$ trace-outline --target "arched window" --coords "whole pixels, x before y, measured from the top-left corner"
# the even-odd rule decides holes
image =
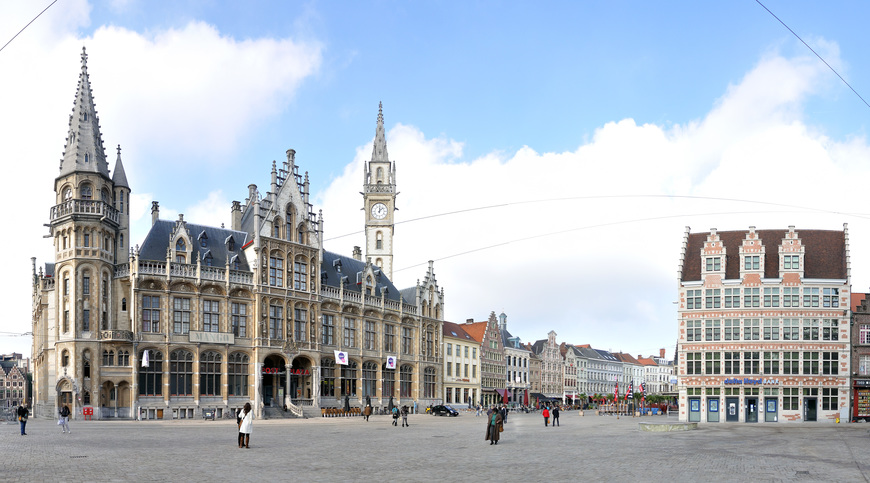
[[[248,382],[249,360],[247,355],[241,352],[237,352],[230,355],[228,361],[228,383],[229,395],[234,396],[248,396]]]
[[[107,204],[111,204],[110,197],[109,193],[107,189],[102,189],[101,192],[101,200]]]
[[[410,365],[402,365],[400,369],[400,397],[405,398],[410,398],[412,389],[413,370]]]
[[[85,153],[84,156],[84,161],[86,164],[89,163],[90,160],[89,153]],[[85,120],[87,120],[87,114],[85,114]]]
[[[127,309],[127,302],[126,298],[122,298],[122,311],[126,311]]]
[[[170,366],[169,370],[170,384],[170,395],[179,396],[193,396],[192,388],[193,368],[193,354],[188,351],[179,349],[170,353]]]
[[[280,233],[281,223],[280,219],[276,217],[273,221],[272,230],[272,237],[276,238],[280,238]]]
[[[86,200],[91,200],[92,198],[92,189],[90,185],[86,184],[84,184],[81,188],[81,199]]]
[[[128,366],[130,365],[129,360],[129,352],[125,350],[122,350],[118,352],[118,366]]]
[[[139,368],[139,395],[144,396],[158,396],[162,395],[162,389],[163,361],[161,351],[150,350],[148,364],[144,367]],[[144,351],[141,351],[139,361],[144,361]]]
[[[83,295],[90,295],[90,271],[86,270],[82,272],[82,291]]]
[[[221,363],[222,359],[220,354],[214,351],[209,351],[201,354],[200,361],[200,394],[206,396],[221,396]]]
[[[435,390],[436,372],[435,368],[431,367],[424,368],[424,393],[423,398],[435,398]]]
[[[377,365],[373,362],[365,362],[362,366],[362,386],[363,396],[377,397],[376,391],[377,379]]]
[[[82,356],[83,378],[91,378],[91,372],[90,351],[85,349]]]
[[[382,366],[383,381],[382,384],[382,397],[387,398],[395,395],[395,369],[388,369],[386,366],[386,362]]]
[[[358,367],[356,362],[351,361],[346,365],[341,366],[342,388],[342,396],[357,396],[357,371]]]
[[[176,263],[186,263],[186,257],[185,253],[186,249],[186,244],[183,238],[179,238],[176,243],[176,248],[175,246],[176,254],[175,258]]]
[[[383,249],[383,234],[381,231],[377,231],[376,234],[376,246],[375,248],[379,250]]]
[[[305,230],[304,225],[300,224],[297,231],[298,235],[298,242],[301,243],[306,243],[305,236]]]
[[[376,170],[376,181],[377,183],[381,183],[383,180],[383,168],[379,167]]]
[[[72,197],[72,189],[69,187],[65,187],[62,192],[62,199],[63,201],[67,201],[71,199]]]
[[[330,357],[325,357],[321,359],[321,396],[335,397],[335,359]]]

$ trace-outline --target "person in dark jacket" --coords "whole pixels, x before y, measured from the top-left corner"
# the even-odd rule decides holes
[[[552,426],[555,427],[555,426],[559,426],[559,417],[560,411],[558,405],[555,405],[553,409],[552,414],[553,418],[553,422]]]
[[[403,405],[401,409],[402,428],[403,427],[408,427],[409,425],[407,420],[409,412],[409,409],[407,405]]]
[[[59,415],[60,416],[59,423],[62,427],[62,433],[72,433],[69,427],[69,423],[70,410],[67,405],[63,405],[60,410]]]
[[[503,422],[501,414],[496,408],[487,417],[487,421],[486,436],[485,440],[489,440],[491,445],[497,445],[500,438],[500,432],[503,431]]]
[[[27,434],[25,430],[29,414],[29,411],[23,404],[18,406],[17,413],[20,424],[20,434],[25,435]]]

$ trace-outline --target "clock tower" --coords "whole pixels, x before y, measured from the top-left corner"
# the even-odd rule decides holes
[[[382,102],[379,106],[376,132],[371,160],[366,162],[364,168],[364,202],[366,243],[365,256],[375,265],[381,268],[385,275],[392,281],[393,259],[393,245],[395,200],[397,195],[395,165],[389,161],[385,138],[383,117]]]

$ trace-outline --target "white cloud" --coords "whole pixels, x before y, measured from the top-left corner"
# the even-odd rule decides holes
[[[730,86],[704,118],[676,126],[638,125],[630,118],[605,124],[573,152],[539,153],[528,145],[511,155],[495,153],[469,161],[462,160],[461,145],[445,137],[429,138],[412,126],[398,124],[387,133],[390,158],[397,161],[398,195],[395,268],[414,267],[393,274],[399,287],[411,286],[425,274],[427,260],[434,259],[437,277],[446,294],[446,316],[450,321],[484,320],[491,311],[508,313],[508,329],[528,342],[545,337],[552,328],[562,340],[648,356],[665,347],[672,356],[677,337],[675,300],[680,249],[685,225],[692,225],[695,232],[715,227],[721,230],[741,230],[749,227],[842,229],[842,222],[852,222],[851,237],[865,239],[868,231],[865,221],[841,215],[766,204],[667,197],[671,195],[752,200],[846,212],[862,204],[860,189],[844,189],[848,179],[864,179],[868,146],[863,138],[836,143],[802,120],[804,99],[819,93],[824,68],[814,58],[786,58],[771,54],[760,61],[738,84]],[[371,153],[371,143],[360,147],[354,160],[322,195],[327,238],[361,230],[365,215],[347,206],[361,207],[362,164]],[[352,244],[363,246],[363,234],[331,240],[326,248],[349,255]],[[447,212],[496,205],[504,206],[405,223],[401,222]],[[867,261],[853,250],[852,267]]]

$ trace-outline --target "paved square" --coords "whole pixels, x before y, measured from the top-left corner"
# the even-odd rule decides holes
[[[250,450],[238,449],[235,420],[207,421],[71,421],[72,434],[62,434],[55,421],[33,419],[27,424],[28,436],[19,436],[18,424],[0,424],[0,447],[5,455],[0,481],[290,481],[415,481],[489,479],[508,481],[563,481],[584,479],[626,481],[698,480],[745,481],[869,481],[870,424],[721,424],[701,426],[697,431],[661,433],[639,431],[638,422],[675,422],[677,418],[660,416],[643,417],[580,416],[575,412],[563,412],[560,427],[545,427],[539,414],[511,414],[497,447],[484,442],[485,418],[464,411],[458,418],[410,415],[408,428],[393,427],[389,416],[373,416],[368,423],[361,418],[320,418],[305,420],[255,420]]]

